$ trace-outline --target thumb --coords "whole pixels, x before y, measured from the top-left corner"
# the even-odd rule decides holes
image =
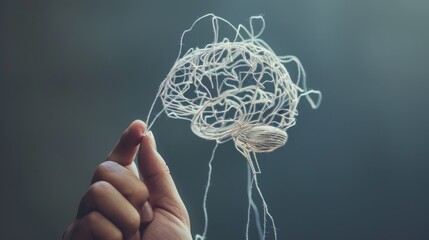
[[[149,131],[142,139],[138,156],[138,168],[142,178],[149,190],[150,196],[150,203],[153,208],[161,208],[168,211],[177,217],[185,223],[189,225],[189,221],[187,211],[180,197],[165,161],[157,151],[156,148],[156,143],[152,131]]]
[[[139,145],[146,129],[146,124],[140,120],[134,120],[124,132],[120,139],[116,145],[111,152],[107,155],[107,160],[113,161],[125,167],[134,173],[138,178],[138,173],[137,168],[133,160],[135,157],[139,148]]]

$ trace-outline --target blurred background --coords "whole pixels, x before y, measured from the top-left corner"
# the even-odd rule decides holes
[[[308,85],[323,92],[321,108],[313,111],[306,101],[301,101],[296,126],[290,129],[288,144],[272,153],[259,155],[261,168],[260,185],[278,228],[279,239],[429,239],[429,180],[428,111],[429,1],[318,0],[233,0],[201,1],[195,0],[173,1],[147,1],[3,1],[1,5],[0,152],[0,239],[60,239],[63,231],[73,220],[80,199],[87,189],[96,166],[103,161],[126,127],[135,119],[145,120],[159,85],[170,69],[178,53],[180,35],[197,17],[212,12],[231,21],[234,25],[247,24],[250,16],[263,14],[267,23],[263,37],[279,55],[297,55],[308,72]],[[207,175],[207,165],[214,143],[199,138],[190,131],[189,122],[171,119],[163,115],[153,128],[159,150],[166,160],[190,214],[193,235],[203,231],[202,201]],[[246,161],[229,142],[219,147],[213,166],[212,186],[208,200],[209,219],[208,239],[244,239],[247,206],[246,187]],[[205,23],[197,32],[204,39],[211,37],[210,25]],[[252,239],[257,239],[253,228]]]

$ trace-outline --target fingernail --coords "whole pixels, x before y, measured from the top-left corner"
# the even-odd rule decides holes
[[[152,131],[150,131],[149,130],[148,135],[151,140],[152,147],[156,150],[157,148],[155,139]]]
[[[152,221],[153,217],[153,211],[151,206],[149,202],[150,201],[146,201],[142,207],[142,211],[141,220],[142,223],[147,223],[151,221]]]

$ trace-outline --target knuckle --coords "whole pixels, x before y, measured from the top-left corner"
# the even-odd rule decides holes
[[[95,223],[100,222],[102,219],[103,218],[101,214],[97,212],[91,212],[85,216],[85,219],[89,225],[91,225]]]
[[[114,230],[116,231],[112,231],[109,235],[109,238],[107,239],[112,240],[122,240],[123,238],[122,232],[116,229]]]
[[[106,161],[102,163],[97,167],[95,172],[94,175],[93,181],[95,181],[98,179],[102,179],[109,173],[113,171],[117,168],[119,164],[115,162],[111,161]]]
[[[140,223],[140,216],[136,209],[135,211],[132,211],[126,221],[127,221],[124,227],[124,232],[126,232],[131,235],[132,234],[138,231],[139,231]]]
[[[82,227],[91,228],[95,227],[96,225],[100,224],[100,222],[104,220],[104,217],[101,213],[97,212],[93,211],[95,212],[91,212],[85,216],[84,220],[82,221],[81,222]],[[105,239],[112,240],[118,240],[123,239],[123,237],[122,233],[119,229],[115,228],[110,228],[109,231],[109,236]]]
[[[98,181],[91,185],[88,191],[88,194],[93,197],[96,197],[103,196],[107,193],[111,192],[114,188],[111,184],[105,181]]]
[[[93,183],[88,189],[85,195],[81,199],[78,211],[77,216],[78,219],[82,218],[88,214],[97,204],[101,200],[105,197],[112,193],[114,191],[114,187],[109,183],[104,181],[98,181],[100,182]]]
[[[124,195],[132,204],[138,206],[143,204],[148,199],[149,195],[149,193],[147,188],[144,184],[143,182],[139,182],[129,187],[128,191]]]

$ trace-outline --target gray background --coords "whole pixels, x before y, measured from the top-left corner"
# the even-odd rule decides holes
[[[0,157],[1,208],[0,239],[58,239],[67,225],[72,221],[81,196],[85,193],[94,170],[102,161],[130,122],[138,118],[145,119],[158,87],[176,58],[180,34],[198,17],[210,12],[226,18],[234,24],[245,23],[251,15],[263,14],[268,25],[263,37],[279,55],[293,54],[299,57],[307,70],[309,86],[322,91],[324,96],[320,109],[312,110],[306,101],[301,102],[296,126],[289,131],[289,140],[286,146],[271,154],[259,154],[261,167],[260,184],[279,229],[280,239],[429,239],[428,111],[429,1],[319,0],[269,0],[169,1],[49,1],[18,1],[2,2],[1,10]],[[153,128],[160,152],[166,159],[191,216],[193,234],[201,232],[203,215],[201,207],[209,157],[214,143],[200,139],[191,132],[188,122],[170,119],[163,115]],[[210,221],[208,239],[244,239],[246,215],[246,162],[229,142],[220,147],[214,163],[213,183],[208,202]],[[201,29],[201,36],[211,36],[208,27]]]

